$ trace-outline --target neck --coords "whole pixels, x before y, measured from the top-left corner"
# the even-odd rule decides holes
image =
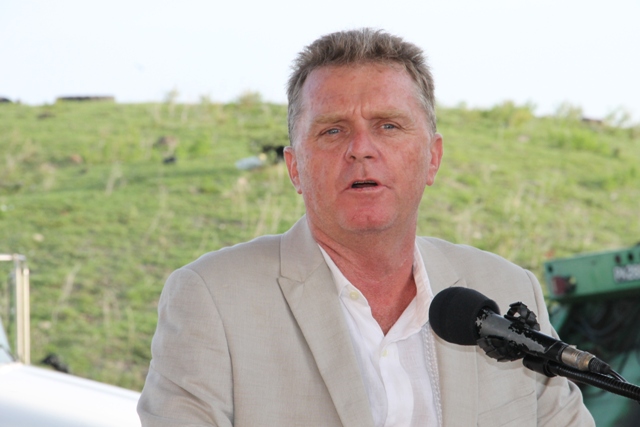
[[[415,225],[402,234],[385,232],[367,233],[351,235],[346,238],[334,238],[309,224],[315,240],[327,253],[350,283],[360,290],[367,299],[372,310],[372,314],[385,334],[397,320],[416,294],[416,287],[413,277],[413,264],[415,245]]]
[[[378,282],[382,284],[389,281],[397,281],[398,276],[404,276],[411,274],[414,255],[415,241],[415,235],[408,236],[399,241],[395,241],[379,235],[373,238],[359,238],[355,237],[346,242],[327,239],[326,236],[314,236],[319,245],[325,250],[350,282],[359,288],[373,285]]]

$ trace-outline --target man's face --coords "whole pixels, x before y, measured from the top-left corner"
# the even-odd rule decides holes
[[[292,147],[286,148],[285,157],[292,182],[305,201],[308,219],[315,227],[329,236],[347,232],[366,233],[387,230],[393,227],[415,227],[418,207],[426,185],[432,185],[442,157],[442,139],[440,135],[431,136],[425,112],[417,98],[416,85],[405,70],[395,66],[380,64],[368,64],[349,67],[324,67],[314,70],[307,79],[302,90],[302,111],[295,125]]]

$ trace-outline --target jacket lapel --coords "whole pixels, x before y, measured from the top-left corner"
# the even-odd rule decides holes
[[[351,340],[331,273],[310,233],[304,216],[294,227],[283,236],[281,246],[281,276],[279,281],[282,291],[312,353],[344,427],[373,427],[373,422],[368,399],[361,377],[359,366],[353,350]]]
[[[476,348],[472,346],[461,346],[445,342],[434,334],[439,377],[439,386],[444,426],[466,426],[477,425],[478,401],[478,388],[476,360]],[[427,239],[420,238],[419,247],[425,263],[429,279],[434,295],[446,288],[453,286],[467,287],[465,280],[459,277],[457,272],[446,255]]]

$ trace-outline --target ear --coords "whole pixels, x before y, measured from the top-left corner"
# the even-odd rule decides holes
[[[296,155],[293,146],[287,146],[284,150],[284,156],[288,171],[290,179],[298,194],[302,194],[302,190],[300,182]]]
[[[435,178],[440,166],[443,153],[443,139],[441,134],[435,133],[431,140],[429,145],[430,157],[427,174],[427,185],[431,186],[435,182]]]

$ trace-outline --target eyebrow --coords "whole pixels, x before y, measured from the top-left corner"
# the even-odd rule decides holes
[[[316,116],[312,122],[314,124],[326,124],[335,123],[341,121],[343,116],[339,114],[325,114],[317,116]]]
[[[409,115],[402,111],[395,109],[389,109],[387,110],[381,110],[375,111],[370,115],[374,119],[387,119],[406,118],[412,120]],[[344,115],[337,113],[330,113],[324,114],[315,117],[312,123],[315,124],[327,124],[339,122],[344,120]]]

